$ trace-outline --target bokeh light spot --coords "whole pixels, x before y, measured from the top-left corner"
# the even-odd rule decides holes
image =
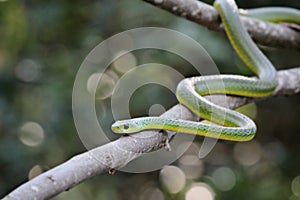
[[[260,160],[262,153],[261,145],[257,142],[254,140],[250,141],[252,142],[244,143],[237,143],[234,148],[234,157],[237,162],[242,165],[246,166],[250,166],[255,164]]]
[[[113,62],[113,65],[116,70],[121,73],[124,73],[135,67],[137,65],[137,61],[135,56],[131,53],[129,52],[121,56]],[[125,52],[121,52],[120,54],[124,53]]]
[[[149,116],[158,116],[165,112],[166,110],[162,105],[158,104],[155,104],[151,106],[149,110]]]
[[[43,129],[38,123],[34,122],[27,122],[19,128],[19,137],[22,143],[29,146],[36,146],[42,143],[44,139],[44,131]]]
[[[282,163],[286,158],[286,151],[284,145],[279,141],[273,141],[264,145],[263,148],[265,154],[267,158],[268,158],[274,162],[278,164]]]
[[[160,180],[165,188],[167,189],[169,193],[177,193],[181,191],[184,188],[186,180],[185,179],[185,175],[181,169],[175,166],[165,166],[167,167],[163,167],[160,172]]]
[[[148,188],[144,191],[142,192],[141,197],[140,199],[143,200],[164,200],[164,196],[161,190],[157,189],[159,188],[149,187],[151,188]]]
[[[214,192],[213,194],[212,189],[206,184],[202,183],[191,187],[187,192],[185,196],[185,200],[213,200],[214,198]]]
[[[21,61],[20,61],[16,67],[15,70],[15,74],[17,78],[25,82],[30,82],[34,81],[39,77],[40,73],[39,67],[36,62],[30,59],[25,59]]]
[[[299,175],[293,179],[291,186],[292,191],[295,196],[300,197],[300,175]]]
[[[105,73],[94,73],[88,78],[87,85],[87,89],[91,95],[96,90],[95,98],[98,99],[105,99],[111,96],[114,88],[115,86],[115,80]]]
[[[191,155],[187,154],[189,155],[183,155],[179,160],[179,165],[180,167],[184,172],[186,176],[186,178],[190,179],[194,179],[199,178],[202,174],[204,169],[203,162],[195,155]]]
[[[213,172],[212,177],[215,185],[219,190],[224,191],[228,191],[232,189],[235,186],[236,182],[236,177],[234,173],[230,168],[224,167],[220,167]]]
[[[41,166],[39,165],[35,165],[35,166],[31,168],[28,175],[28,179],[30,180],[39,175],[44,172],[43,171],[43,170]]]
[[[109,76],[116,82],[119,80],[119,77],[116,72],[110,69],[108,69],[105,73]]]

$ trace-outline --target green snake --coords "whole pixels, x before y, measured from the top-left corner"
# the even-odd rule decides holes
[[[247,11],[243,10],[239,11],[234,0],[216,0],[214,6],[219,13],[227,35],[234,49],[245,64],[257,77],[252,78],[238,75],[215,75],[195,77],[184,79],[177,85],[176,96],[180,103],[188,108],[194,113],[204,119],[211,121],[212,123],[197,122],[179,119],[169,119],[158,117],[143,117],[117,121],[112,126],[112,130],[116,133],[133,133],[149,129],[155,129],[186,133],[234,141],[249,141],[255,136],[256,130],[256,125],[250,118],[236,111],[225,108],[212,103],[202,96],[213,94],[226,94],[250,97],[264,97],[269,95],[273,92],[277,85],[277,74],[276,70],[272,64],[255,44],[243,26],[240,19],[240,14],[272,21],[284,21],[300,23],[300,15],[299,10],[290,8],[275,8],[255,9]]]

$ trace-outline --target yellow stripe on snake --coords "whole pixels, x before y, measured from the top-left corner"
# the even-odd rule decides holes
[[[194,113],[204,119],[214,123],[207,123],[182,120],[168,119],[157,117],[144,117],[118,121],[112,125],[112,130],[117,133],[132,133],[148,129],[160,129],[211,137],[234,141],[246,141],[250,140],[255,136],[256,130],[256,125],[250,118],[238,112],[214,104],[203,97],[209,94],[227,94],[251,97],[264,97],[269,95],[273,92],[277,85],[276,70],[272,64],[254,43],[241,22],[238,8],[233,0],[216,0],[214,6],[218,11],[221,18],[227,35],[235,51],[250,70],[256,74],[257,78],[252,78],[236,75],[215,75],[187,78],[181,81],[177,87],[176,96],[180,103],[187,107]],[[278,8],[274,8],[256,9],[248,11],[242,10],[241,13],[245,15],[275,22],[284,21],[296,23],[300,23],[300,13],[298,9],[276,7]],[[221,80],[223,87],[220,87]]]

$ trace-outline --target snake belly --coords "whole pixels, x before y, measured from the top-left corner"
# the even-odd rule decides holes
[[[231,44],[238,55],[245,64],[257,77],[253,78],[237,75],[215,75],[195,77],[184,79],[177,85],[176,96],[180,103],[187,107],[194,113],[202,118],[212,122],[208,123],[198,122],[176,119],[168,119],[157,117],[144,117],[118,121],[112,125],[112,130],[116,133],[132,133],[148,129],[161,129],[216,138],[234,141],[249,141],[255,136],[256,130],[256,125],[250,118],[238,112],[216,105],[204,98],[205,95],[214,94],[226,94],[250,97],[262,97],[270,95],[277,86],[277,81],[276,70],[272,64],[254,43],[241,22],[238,8],[233,0],[216,0],[214,6],[218,11]],[[283,10],[285,14],[284,18],[288,18],[288,7]],[[292,13],[298,11],[296,15],[299,15],[299,11],[295,9],[291,9]],[[278,7],[276,13],[280,13]],[[259,15],[263,12],[259,9]],[[291,15],[295,18],[295,13]],[[269,10],[269,13],[275,10]],[[257,14],[252,12],[253,16]]]

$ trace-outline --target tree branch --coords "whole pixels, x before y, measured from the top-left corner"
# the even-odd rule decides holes
[[[224,29],[217,11],[214,7],[199,1],[195,0],[143,0],[168,11],[174,14],[185,18],[196,23],[206,27],[211,30],[218,31],[224,31]],[[280,47],[291,48],[295,49],[300,50],[300,33],[294,30],[289,27],[282,24],[278,24],[270,23],[255,19],[245,17],[241,17],[243,23],[254,41],[260,44],[273,47]]]
[[[4,198],[4,200],[17,200],[48,199],[64,191],[68,190],[78,184],[96,175],[114,171],[112,169],[120,169],[134,159],[145,153],[160,149],[165,145],[167,139],[171,139],[168,135],[159,133],[158,131],[145,131],[135,135],[122,137],[114,141],[94,149],[88,152],[83,153],[74,157],[62,164],[42,174],[18,187]],[[278,79],[279,83],[273,94],[267,98],[284,95],[292,95],[300,92],[300,67],[291,69],[278,71]],[[197,118],[188,109],[183,106],[178,104],[173,107],[162,115],[162,117],[173,118],[180,118],[188,120],[194,120]],[[234,109],[251,102],[262,100],[262,98],[254,98],[238,97],[228,96],[226,104],[229,108]],[[220,105],[225,105],[223,98],[218,98],[222,95],[213,95],[207,97],[212,101]],[[148,137],[142,137],[146,135]]]
[[[68,190],[78,184],[96,175],[111,172],[115,169],[119,169],[128,164],[129,162],[145,153],[157,150],[165,146],[166,142],[171,136],[154,131],[145,131],[135,135],[123,137],[87,152],[78,155],[56,167],[42,174],[18,187],[4,198],[4,200],[15,200],[48,199],[64,191]],[[216,31],[223,31],[223,27],[221,23],[217,12],[213,7],[195,0],[144,0],[177,15],[181,16]],[[253,39],[260,44],[276,47],[288,47],[300,50],[300,34],[297,32],[283,25],[269,23],[258,20],[243,17],[242,20]],[[272,95],[266,98],[283,95],[291,95],[299,93],[300,89],[300,67],[292,69],[279,71],[278,76],[279,83],[278,86]],[[206,97],[213,102],[222,106],[226,104],[229,108],[234,109],[248,103],[263,100],[261,99],[228,96],[226,102],[222,101],[219,94]],[[178,104],[173,107],[161,116],[164,117],[176,119],[180,118],[188,120],[196,120],[196,116],[183,106]]]

